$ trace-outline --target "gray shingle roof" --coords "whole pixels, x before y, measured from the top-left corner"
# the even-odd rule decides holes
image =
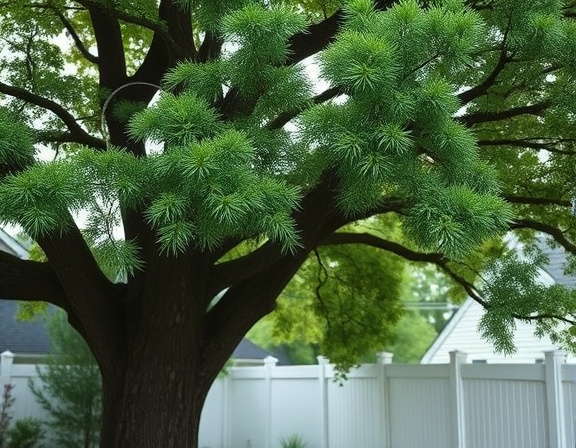
[[[544,269],[557,283],[572,289],[576,288],[576,276],[568,275],[564,273],[567,261],[567,253],[561,248],[551,248],[545,245],[542,249],[544,253],[548,258],[549,262]]]
[[[50,343],[45,326],[44,319],[38,319],[30,322],[26,321],[16,321],[16,315],[18,302],[10,300],[0,300],[0,353],[8,350],[15,354],[45,354],[49,352],[50,348]]]

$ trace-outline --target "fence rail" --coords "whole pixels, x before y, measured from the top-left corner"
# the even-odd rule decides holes
[[[576,442],[576,365],[565,365],[562,352],[547,352],[544,364],[514,365],[466,364],[466,354],[453,351],[449,365],[393,365],[391,354],[379,354],[377,364],[366,364],[351,372],[344,385],[334,382],[335,371],[326,358],[320,357],[317,366],[276,366],[274,358],[267,358],[263,367],[232,367],[227,374],[215,382],[208,396],[203,413],[200,431],[200,446],[204,448],[277,448],[282,438],[298,434],[309,448],[561,448],[574,447]],[[15,384],[14,418],[43,417],[27,386],[28,379],[37,377],[35,366],[14,364],[10,352],[0,355],[0,384]]]

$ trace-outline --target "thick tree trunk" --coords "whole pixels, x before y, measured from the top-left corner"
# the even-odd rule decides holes
[[[100,447],[105,448],[197,448],[200,419],[204,402],[216,374],[206,372],[218,372],[218,367],[210,368],[201,365],[198,350],[189,350],[197,341],[174,341],[164,344],[172,339],[160,336],[141,341],[134,353],[128,354],[123,378],[103,378],[104,396],[101,440]]]

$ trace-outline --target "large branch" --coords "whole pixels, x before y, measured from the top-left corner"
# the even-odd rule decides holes
[[[487,308],[487,303],[473,284],[457,273],[448,264],[452,261],[440,253],[429,253],[417,252],[402,245],[379,237],[373,234],[365,233],[337,232],[324,239],[321,244],[326,245],[360,244],[384,250],[395,254],[409,261],[431,263],[437,266],[441,269],[466,291],[467,294],[483,306]]]
[[[13,97],[24,101],[30,104],[40,107],[53,113],[64,122],[69,131],[71,140],[91,147],[102,148],[102,140],[92,136],[81,127],[73,116],[61,105],[49,99],[36,94],[22,88],[11,86],[0,82],[0,92]]]
[[[128,13],[117,8],[110,8],[101,2],[93,0],[75,0],[77,1],[88,9],[94,11],[99,11],[113,18],[151,30],[162,39],[169,48],[175,50],[179,47],[170,34],[167,27],[162,22],[162,21],[150,19],[144,16],[136,16]]]
[[[125,53],[119,21],[111,13],[108,9],[104,8],[101,3],[89,1],[79,2],[88,8],[96,42],[99,60],[98,70],[99,74],[100,87],[104,89],[112,90],[125,83],[127,78]],[[101,99],[101,103],[104,103],[105,99]]]
[[[130,80],[135,81],[144,81],[159,84],[167,69],[178,61],[187,59],[194,60],[197,52],[194,43],[190,14],[184,12],[173,0],[162,0],[159,5],[159,20],[163,22],[163,26],[154,30],[154,35],[147,53],[141,65]],[[210,39],[207,34],[206,39]]]
[[[27,301],[43,301],[51,303],[64,309],[68,309],[69,305],[64,291],[52,267],[47,263],[43,263],[20,259],[4,252],[0,251],[0,298],[3,299]]]
[[[459,117],[458,120],[469,127],[473,125],[487,122],[500,121],[522,115],[540,115],[550,106],[549,102],[543,101],[545,102],[538,103],[531,105],[515,107],[503,111],[485,112],[476,112]]]
[[[122,285],[114,285],[107,279],[98,266],[89,248],[78,229],[69,216],[70,224],[65,232],[39,236],[36,240],[46,255],[49,263],[66,296],[67,303],[65,308],[68,312],[70,321],[86,340],[100,365],[113,370],[122,362],[121,354],[124,347],[124,295],[126,291]]]

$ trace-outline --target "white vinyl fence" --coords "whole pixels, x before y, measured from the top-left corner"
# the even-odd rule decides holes
[[[576,365],[564,365],[564,355],[559,352],[547,352],[544,364],[466,364],[466,354],[453,351],[449,365],[393,365],[389,354],[379,354],[377,364],[366,364],[350,373],[349,378],[343,385],[333,382],[334,370],[325,358],[320,357],[317,366],[276,366],[274,358],[267,358],[263,367],[239,367],[230,369],[228,375],[216,381],[208,397],[202,418],[200,446],[204,448],[278,448],[281,439],[298,434],[310,448],[574,448],[576,443]],[[14,384],[14,418],[39,415],[39,409],[27,387],[28,378],[37,376],[34,366],[13,364],[11,354],[1,354],[0,384]]]

